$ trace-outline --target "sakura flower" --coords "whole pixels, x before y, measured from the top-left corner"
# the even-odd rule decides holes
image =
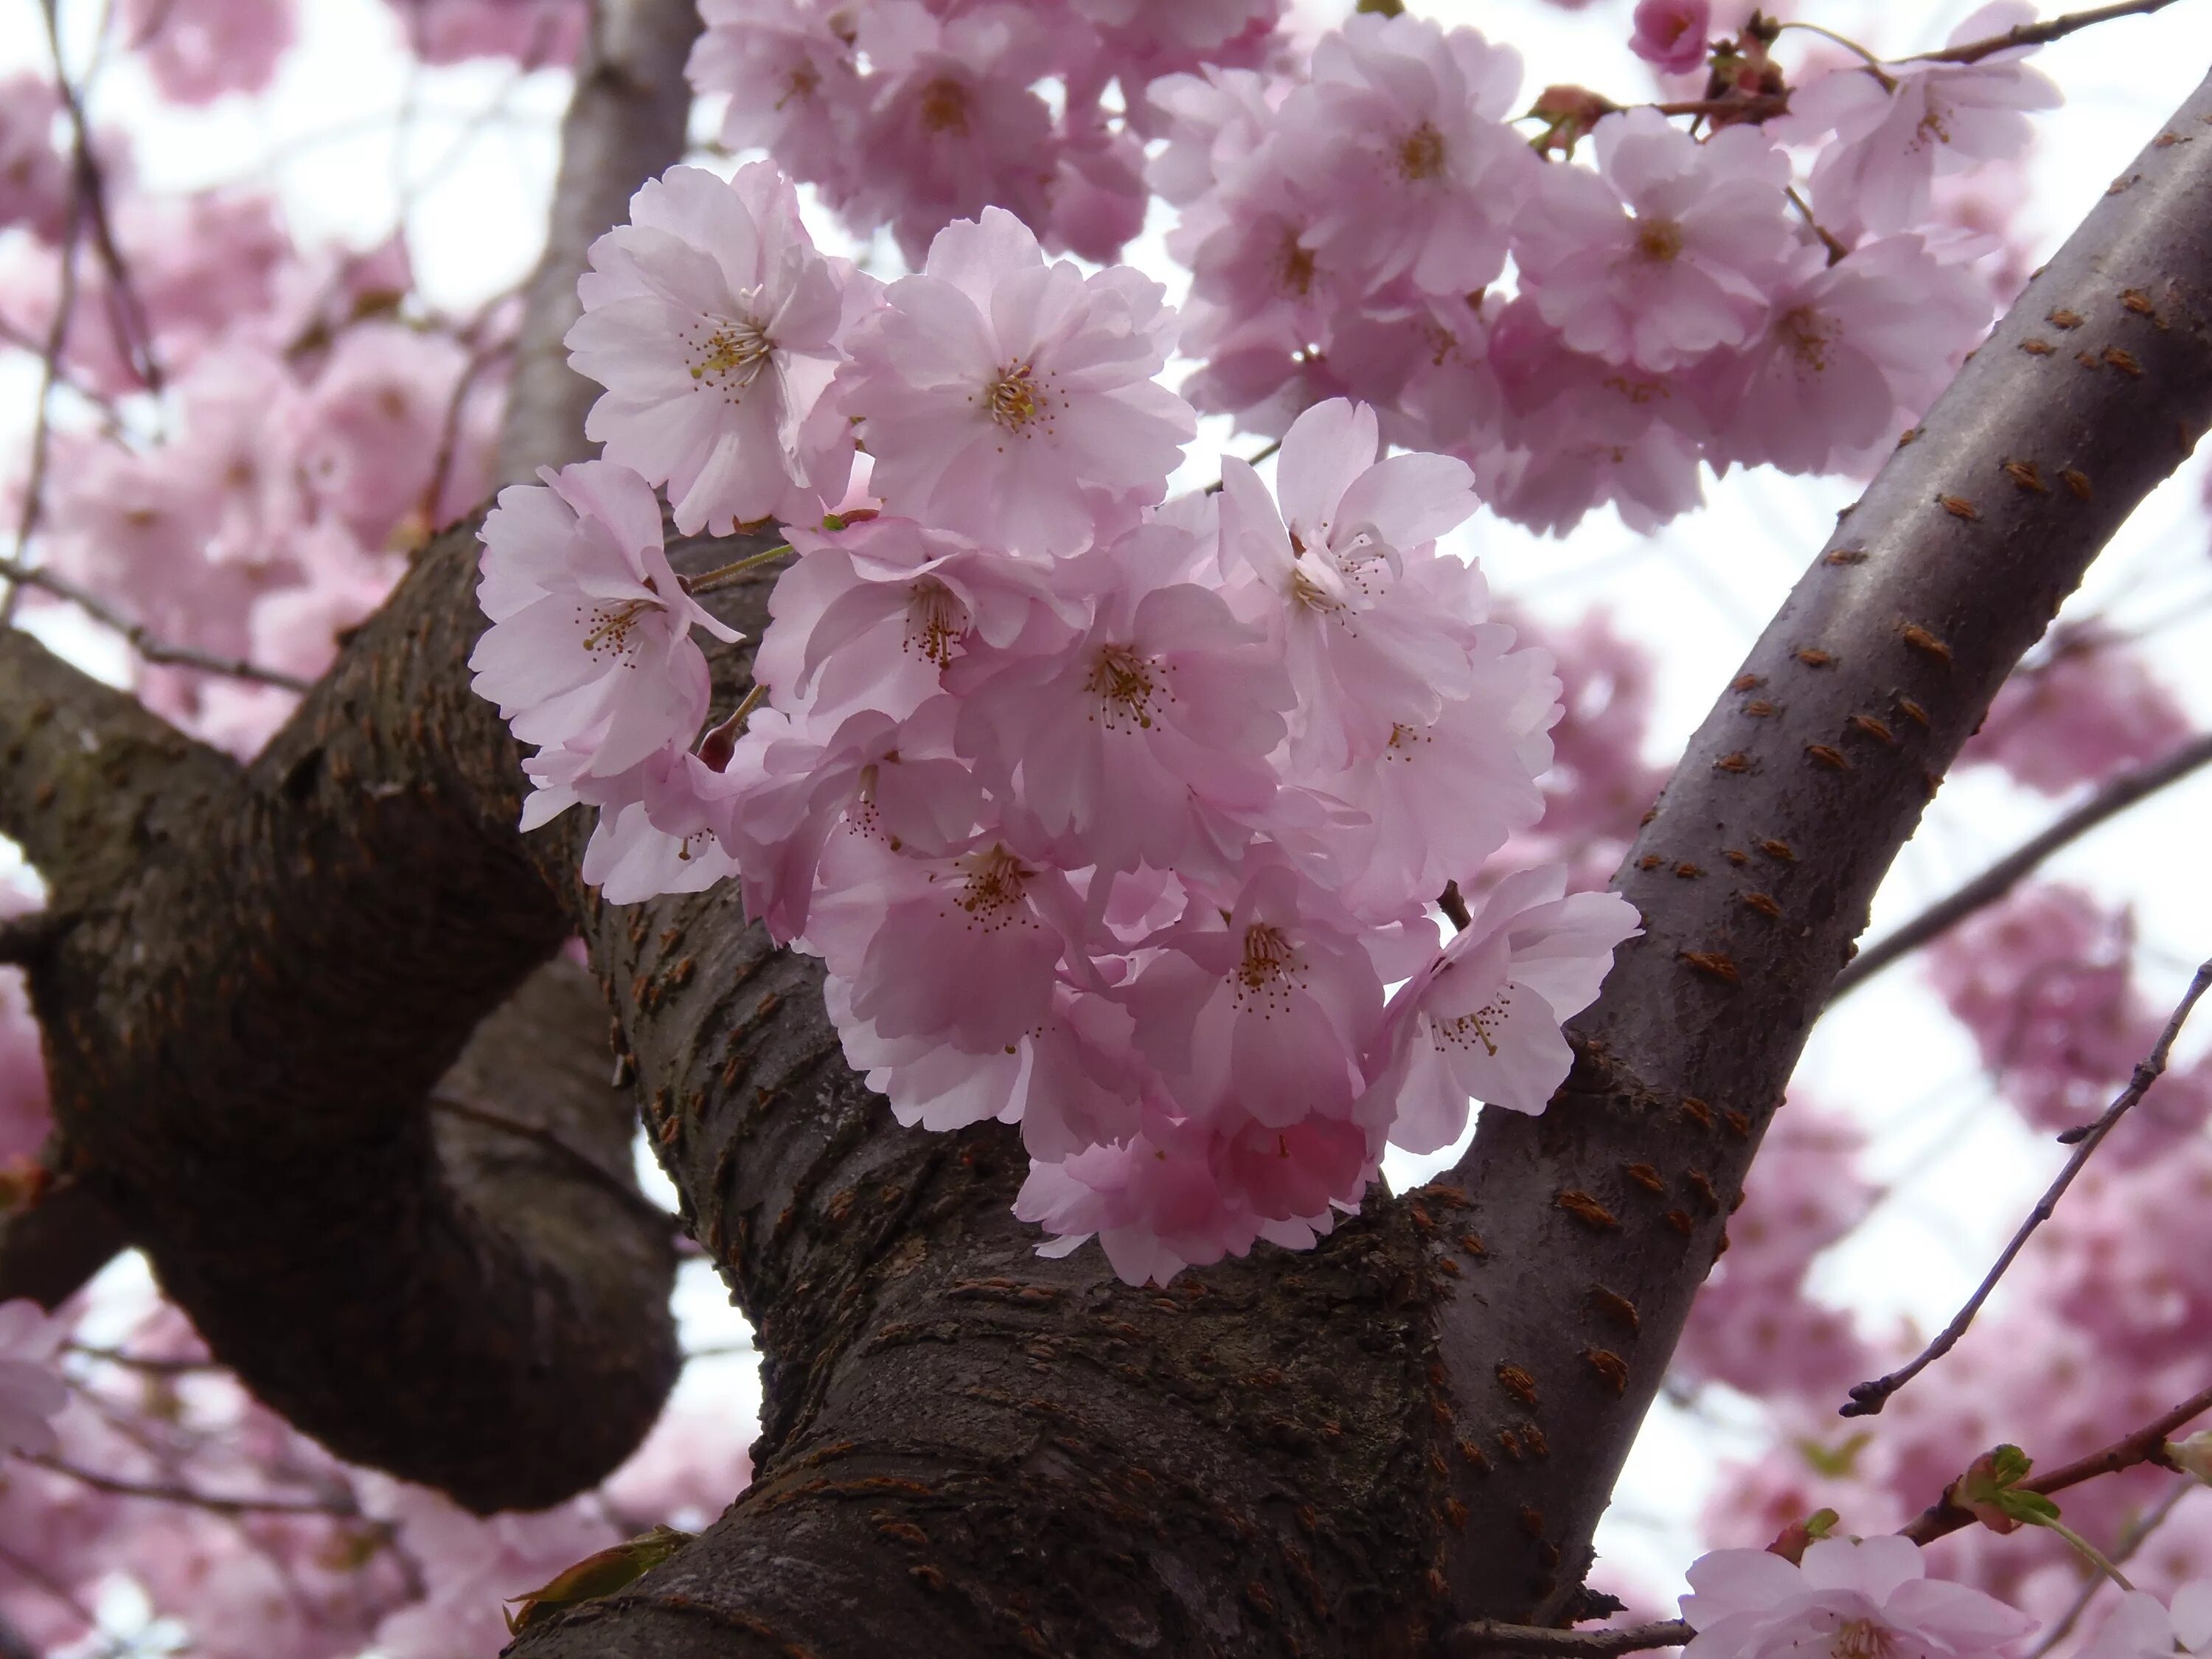
[[[1048,649],[983,650],[963,660],[947,678],[963,702],[956,740],[995,787],[1018,793],[1046,835],[1071,836],[1088,856],[1075,861],[1123,870],[1142,861],[1160,867],[1214,867],[1240,848],[1274,795],[1277,778],[1267,758],[1285,737],[1292,689],[1262,630],[1240,624],[1220,594],[1193,582],[1151,585],[1133,577],[1101,595],[1091,626],[1075,641]],[[1170,525],[1144,526],[1094,559],[1134,562],[1150,554],[1182,557],[1189,536]]]
[[[435,479],[448,407],[467,369],[467,355],[453,339],[391,323],[369,323],[350,328],[341,336],[306,401],[298,441],[300,468],[314,495],[368,547],[419,542],[433,526],[424,496]]]
[[[1010,647],[1030,629],[1039,630],[1025,649],[1042,650],[1054,640],[1072,640],[1087,619],[1087,608],[1079,598],[1054,591],[1052,565],[988,550],[959,536],[926,529],[912,520],[883,516],[824,532],[793,525],[787,532],[803,556],[778,582],[769,599],[773,622],[763,637],[755,673],[788,706],[804,699],[816,718],[869,708],[902,716],[937,692],[943,672],[975,647]]]
[[[1789,113],[1769,125],[1771,132],[1784,143],[1805,143],[1834,134],[1812,169],[1811,200],[1820,221],[1842,234],[1912,230],[1928,218],[1936,175],[2015,156],[2026,147],[2032,130],[2026,112],[2056,107],[2062,96],[2051,79],[2019,61],[2029,49],[2015,49],[1965,64],[1914,61],[1832,71],[1793,91]],[[2034,9],[2024,0],[1994,0],[1962,21],[1948,39],[1952,46],[1987,39],[2034,19]]]
[[[492,624],[470,657],[477,693],[497,702],[521,742],[566,748],[583,757],[576,775],[605,779],[631,769],[670,744],[687,742],[705,713],[708,691],[706,660],[689,633],[695,623],[726,641],[739,637],[689,597],[665,558],[659,502],[643,478],[611,461],[588,461],[541,473],[548,487],[516,486],[505,489],[481,532],[485,549],[477,599]]]
[[[1702,1557],[1687,1570],[1693,1593],[1682,1598],[1682,1614],[1698,1632],[1684,1659],[1781,1659],[1784,1655],[1884,1653],[1903,1659],[1966,1659],[2008,1654],[2013,1644],[2034,1629],[2036,1621],[1992,1597],[1961,1584],[1927,1578],[1919,1547],[1908,1539],[1886,1534],[1863,1539],[1833,1537],[1811,1542],[1800,1566],[1765,1550],[1719,1550]]]
[[[1832,265],[1815,246],[1797,249],[1787,277],[1775,287],[1765,325],[1735,354],[1721,356],[1700,391],[1715,425],[1714,448],[1729,460],[1801,473],[1844,471],[1887,445],[1933,398],[1990,320],[1987,291],[1969,268],[1935,259],[1918,234],[1868,241]]]
[[[848,193],[836,198],[840,209],[858,224],[890,224],[909,263],[915,264],[951,221],[977,216],[991,205],[1011,210],[1028,223],[1047,222],[1047,186],[1056,171],[1056,145],[1050,108],[1030,88],[1054,54],[1040,21],[1026,7],[983,3],[942,17],[920,0],[876,0],[858,18],[858,44],[872,64],[871,100],[860,141],[869,166],[850,175]]]
[[[1765,312],[1767,290],[1792,237],[1784,194],[1789,181],[1788,161],[1755,126],[1727,127],[1700,143],[1646,106],[1605,117],[1592,132],[1597,171],[1563,164],[1545,169],[1534,208],[1516,223],[1515,249],[1527,292],[1569,348],[1613,362],[1664,372],[1722,345],[1741,343]]]
[[[46,240],[58,240],[65,223],[69,180],[67,164],[54,139],[62,102],[52,83],[27,71],[0,81],[0,228],[22,224]]]
[[[794,191],[769,162],[750,162],[726,183],[703,169],[679,166],[645,185],[631,201],[631,222],[606,233],[591,248],[592,268],[577,285],[585,312],[566,336],[573,368],[608,387],[586,417],[586,435],[605,442],[606,457],[668,487],[675,523],[685,532],[728,533],[738,524],[778,516],[808,517],[843,492],[852,457],[842,420],[821,401],[841,361],[840,335],[874,300],[878,285],[848,264],[817,253],[800,221]]]
[[[2102,629],[2066,626],[2053,631],[2040,661],[2014,672],[1960,758],[1999,765],[2025,786],[2047,795],[2059,795],[2083,783],[2101,782],[2121,770],[2153,761],[2181,746],[2192,730],[2189,717],[2172,694],[2151,672],[2141,655]]]
[[[978,1054],[1003,1050],[1039,1024],[1050,1002],[1054,975],[1071,926],[1080,926],[1079,903],[1063,872],[1010,845],[1004,826],[992,826],[971,839],[969,849],[939,859],[905,858],[849,823],[831,836],[824,849],[803,945],[823,956],[831,972],[850,981],[852,1012],[884,1039],[927,1036]]]
[[[1565,869],[1553,866],[1508,876],[1487,894],[1469,924],[1391,998],[1382,1039],[1382,1066],[1371,1091],[1382,1102],[1395,1101],[1390,1139],[1407,1151],[1428,1153],[1452,1145],[1466,1124],[1468,1097],[1514,1111],[1540,1115],[1570,1068],[1573,1055],[1559,1027],[1594,1000],[1619,945],[1641,932],[1634,907],[1611,892],[1565,895]]]
[[[445,64],[487,57],[507,57],[527,69],[572,62],[583,32],[585,7],[577,0],[386,0],[403,17],[410,49],[426,63]]]
[[[1167,1283],[1184,1267],[1247,1254],[1261,1239],[1292,1249],[1308,1249],[1332,1227],[1336,1207],[1353,1208],[1375,1171],[1374,1149],[1358,1126],[1338,1119],[1311,1118],[1277,1129],[1231,1115],[1228,1121],[1179,1120],[1155,1113],[1143,1131],[1125,1144],[1096,1146],[1058,1163],[1035,1161],[1014,1206],[1017,1217],[1039,1224],[1051,1238],[1039,1254],[1065,1256],[1096,1236],[1117,1275],[1126,1283]]]
[[[1444,698],[1465,696],[1470,685],[1469,628],[1450,604],[1437,605],[1407,572],[1433,561],[1432,540],[1468,516],[1475,506],[1471,475],[1462,462],[1437,455],[1403,454],[1377,461],[1377,421],[1370,407],[1334,398],[1302,414],[1285,435],[1278,469],[1282,500],[1273,501],[1250,466],[1234,458],[1224,459],[1221,527],[1224,555],[1258,577],[1273,625],[1282,629],[1304,724],[1296,744],[1302,765],[1335,769],[1381,754],[1398,725],[1424,728],[1437,718]]]
[[[2172,1593],[2170,1607],[2143,1590],[2125,1592],[2090,1641],[2079,1650],[2081,1659],[2170,1659],[2175,1652],[2197,1653],[2212,1646],[2212,1580],[2199,1578],[2183,1584]]]
[[[881,839],[896,850],[928,858],[952,857],[972,833],[983,809],[981,793],[969,767],[951,752],[954,702],[940,696],[902,721],[877,708],[853,713],[824,735],[817,718],[803,723],[772,708],[757,710],[727,768],[738,782],[721,833],[743,865],[745,910],[781,943],[805,933],[817,863],[830,835],[842,824]]]
[[[1522,73],[1518,53],[1491,45],[1474,28],[1444,30],[1426,19],[1360,14],[1315,47],[1311,82],[1285,100],[1279,128],[1286,170],[1328,205],[1309,235],[1311,246],[1355,255],[1373,284],[1402,275],[1427,292],[1463,295],[1496,279],[1503,269],[1509,225],[1540,169],[1527,144],[1504,121],[1511,113]]]
[[[849,22],[842,36],[832,17],[799,0],[701,0],[703,29],[687,63],[687,76],[699,94],[723,93],[730,98],[721,137],[732,150],[759,148],[772,150],[777,164],[799,179],[827,184],[833,199],[847,195],[856,181],[857,125],[867,101],[854,61]]]
[[[131,47],[144,53],[155,83],[163,96],[180,103],[200,105],[231,91],[259,92],[270,85],[278,59],[292,43],[296,27],[294,0],[126,0],[123,13],[123,27]]]
[[[1170,349],[1173,321],[1160,286],[1125,266],[1083,276],[1071,262],[1046,263],[1034,235],[1014,215],[989,207],[978,222],[957,222],[937,235],[922,272],[890,285],[884,307],[856,328],[837,390],[845,410],[862,418],[875,490],[890,512],[986,542],[1036,554],[1075,554],[1092,540],[1097,507],[1156,502],[1195,426],[1189,407],[1154,380]]]
[[[1707,35],[1711,22],[1709,0],[1639,0],[1634,12],[1631,51],[1664,74],[1691,74],[1703,66],[1707,54]]]
[[[1124,31],[1133,36],[1166,40],[1188,52],[1218,46],[1256,21],[1273,22],[1281,8],[1280,0],[1070,0],[1073,9],[1102,27]]]
[[[39,1304],[25,1297],[0,1304],[0,1453],[18,1452],[32,1456],[52,1454],[58,1445],[50,1421],[67,1402],[68,1392],[51,1365],[63,1334],[59,1321],[52,1321]]]
[[[1171,1088],[1180,1110],[1194,1118],[1246,1118],[1268,1129],[1287,1129],[1314,1115],[1348,1121],[1363,1087],[1362,1059],[1375,1040],[1383,1012],[1382,982],[1356,925],[1320,887],[1283,864],[1262,864],[1243,883],[1230,909],[1195,897],[1181,921],[1158,937],[1162,948],[1121,995],[1139,1018],[1134,1041]]]

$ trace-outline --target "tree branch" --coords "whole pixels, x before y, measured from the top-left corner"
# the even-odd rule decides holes
[[[1571,1026],[1576,1068],[1543,1117],[1485,1112],[1472,1152],[1449,1181],[1467,1193],[1486,1255],[1451,1284],[1437,1317],[1451,1395],[1476,1442],[1536,1428],[1550,1455],[1453,1472],[1452,1492],[1474,1518],[1448,1545],[1446,1568],[1461,1614],[1552,1623],[1589,1563],[1590,1534],[1714,1255],[1756,1146],[1884,872],[1989,702],[2116,527],[2189,452],[2212,415],[2212,143],[2152,143],[2051,261],[1838,526],[1697,733],[1613,883],[1642,912],[1645,933],[1625,946],[1597,1003]],[[2166,124],[2195,134],[2212,115],[2209,81]]]
[[[2007,50],[2051,43],[2086,27],[2124,17],[2154,14],[2173,3],[2175,0],[2122,0],[2116,3],[2015,27],[1998,35],[1894,61],[1971,64]]]
[[[627,218],[629,201],[639,185],[681,158],[690,98],[683,68],[701,21],[693,0],[596,0],[578,64],[574,94],[562,127],[561,165],[544,254],[528,288],[499,451],[498,476],[506,481],[527,480],[539,465],[562,465],[592,453],[584,436],[584,416],[601,388],[569,368],[562,337],[581,313],[574,289],[592,240]]]
[[[2162,1448],[2172,1431],[2212,1408],[2212,1388],[2208,1388],[2167,1411],[2158,1418],[2096,1452],[2021,1483],[2025,1489],[2048,1495],[2136,1465],[2166,1462]],[[1971,1512],[1951,1504],[1946,1498],[1929,1507],[1899,1533],[1922,1545],[1971,1525],[1978,1519]]]
[[[1996,1285],[2039,1226],[2051,1218],[2059,1200],[2108,1133],[2166,1071],[2172,1047],[2198,1000],[2212,983],[2212,960],[2201,965],[2150,1052],[2134,1069],[2129,1083],[2081,1139],[2069,1159],[1977,1287],[1949,1323],[1907,1364],[1879,1378],[1854,1385],[1839,1414],[1847,1417],[1879,1414],[1889,1397],[1957,1344]]]
[[[1632,1626],[1588,1631],[1514,1625],[1494,1620],[1475,1620],[1456,1627],[1449,1636],[1454,1650],[1471,1654],[1492,1650],[1555,1656],[1559,1659],[1609,1659],[1609,1656],[1682,1645],[1697,1634],[1686,1622],[1679,1619]]]
[[[2212,732],[2191,740],[2160,761],[2111,779],[2087,799],[1978,875],[1858,954],[1835,977],[1828,994],[1830,1006],[1900,958],[1942,935],[1968,916],[1999,901],[2055,853],[2155,793],[2192,775],[2212,760]]]
[[[24,565],[17,560],[0,558],[0,579],[18,585],[37,587],[77,606],[97,622],[119,634],[139,656],[149,663],[183,666],[303,694],[310,683],[284,672],[258,666],[246,660],[204,652],[194,647],[166,644],[143,625],[88,591],[45,569]]]

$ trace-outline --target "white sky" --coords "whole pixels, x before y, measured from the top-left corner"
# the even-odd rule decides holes
[[[367,245],[386,233],[404,204],[423,294],[458,310],[519,281],[536,258],[567,81],[485,64],[410,71],[389,13],[377,0],[315,0],[301,5],[302,38],[269,99],[183,112],[159,105],[135,64],[112,65],[99,84],[94,113],[137,134],[139,176],[157,189],[261,177],[277,193],[301,242],[327,236]],[[1856,1115],[1873,1133],[1869,1172],[1892,1190],[1876,1219],[1820,1264],[1816,1285],[1886,1327],[1900,1317],[1931,1326],[1948,1316],[2060,1157],[2018,1127],[1978,1075],[1970,1046],[1909,965],[1876,980],[1816,1031],[1797,1079],[1805,1093]],[[1547,616],[1567,617],[1600,603],[1658,654],[1655,757],[1678,750],[1857,486],[1740,471],[1707,488],[1709,506],[1653,538],[1632,534],[1607,512],[1562,543],[1540,539],[1484,516],[1466,538],[1497,589]],[[2037,61],[2067,92],[2067,107],[2039,120],[2033,193],[2021,216],[2038,260],[2046,256],[2207,68],[2212,0],[2182,0],[2156,17],[2115,21],[2044,50]],[[2126,526],[2067,611],[2161,626],[2149,658],[2201,722],[2212,722],[2212,588],[2200,464],[2191,464]],[[2146,994],[2164,1006],[2212,947],[2212,901],[2193,857],[2212,799],[2210,771],[2067,850],[2048,871],[2136,908]],[[1652,1420],[1600,1540],[1601,1553],[1655,1592],[1677,1589],[1715,1448],[1712,1431],[1662,1407]],[[1878,936],[2056,816],[2053,806],[1981,769],[1950,781],[1880,894],[1871,935]],[[1529,0],[1414,0],[1417,14],[1474,25],[1523,51],[1530,86],[1580,81],[1626,100],[1649,94],[1649,76],[1624,48],[1629,0],[1604,0],[1573,14]],[[1936,46],[1972,4],[1838,0],[1797,10],[1893,53]],[[694,1344],[723,1341],[740,1330],[712,1273],[693,1263],[678,1300]],[[0,0],[0,73],[45,61],[37,0]],[[684,1394],[750,1411],[757,1388],[743,1359],[694,1366]],[[34,381],[22,362],[0,366],[0,458],[20,452]],[[1158,215],[1132,258],[1179,291],[1185,280],[1160,252]],[[1218,424],[1185,471],[1191,484],[1217,477]],[[1332,23],[1350,7],[1300,0],[1308,22]],[[1948,1200],[1971,1168],[1976,1206],[1960,1212]],[[64,16],[82,27],[98,8],[65,0]],[[836,227],[816,215],[817,237],[836,246]]]

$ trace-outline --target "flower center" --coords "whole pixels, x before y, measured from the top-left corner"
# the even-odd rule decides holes
[[[920,119],[924,131],[966,137],[969,132],[969,94],[962,83],[947,77],[941,77],[927,83],[921,90],[920,100]]]
[[[1794,356],[1807,368],[1818,374],[1827,367],[1827,349],[1841,331],[1839,324],[1802,306],[1790,311],[1779,319],[1777,325]]]
[[[924,577],[911,586],[903,647],[918,653],[941,671],[951,664],[954,647],[970,628],[970,619],[962,603],[942,582],[933,577]]]
[[[1669,263],[1682,252],[1684,240],[1680,228],[1672,220],[1656,219],[1640,222],[1636,240],[1637,250],[1643,258],[1654,263]]]
[[[980,925],[993,931],[1013,922],[1025,893],[1026,882],[1033,873],[1002,846],[996,843],[988,850],[967,855],[957,862],[964,878],[964,891],[957,902]]]
[[[775,106],[779,112],[793,99],[810,99],[819,88],[820,75],[811,64],[801,62],[793,66],[785,77],[786,89]]]
[[[1285,228],[1274,262],[1275,270],[1280,287],[1286,292],[1303,297],[1310,294],[1316,274],[1316,263],[1313,252],[1303,245],[1296,231]]]
[[[1241,960],[1234,971],[1239,1004],[1260,996],[1280,1005],[1288,995],[1297,964],[1296,950],[1276,925],[1255,922],[1246,927]]]
[[[1126,723],[1147,730],[1153,725],[1153,700],[1164,692],[1157,675],[1158,665],[1125,646],[1108,645],[1099,651],[1086,684],[1086,690],[1103,701],[1104,723],[1109,730],[1118,730]]]
[[[611,655],[619,659],[629,656],[635,643],[635,625],[641,617],[662,608],[658,599],[635,599],[617,605],[600,605],[588,612],[580,606],[578,614],[580,620],[587,617],[592,624],[583,641],[583,650],[595,657]]]
[[[1007,365],[985,389],[985,404],[991,420],[1003,428],[1018,434],[1041,417],[1048,403],[1036,382],[1033,366],[1024,362]]]
[[[1889,1650],[1890,1631],[1870,1620],[1863,1618],[1844,1623],[1837,1630],[1831,1648],[1832,1659],[1879,1659]]]
[[[1424,122],[1401,140],[1396,152],[1401,176],[1412,182],[1436,178],[1443,173],[1446,156],[1443,137],[1432,123]]]
[[[750,386],[763,370],[775,350],[775,343],[758,323],[749,321],[718,321],[702,337],[690,337],[690,378],[703,383],[712,380],[717,390],[740,391]]]
[[[1510,1010],[1511,992],[1509,987],[1490,1002],[1470,1013],[1447,1019],[1431,1018],[1433,1041],[1440,1049],[1448,1044],[1467,1049],[1479,1042],[1489,1056],[1495,1057],[1498,1052],[1493,1034]]]

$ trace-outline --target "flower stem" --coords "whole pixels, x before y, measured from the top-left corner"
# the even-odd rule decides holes
[[[738,575],[781,558],[794,551],[791,544],[786,543],[684,580],[685,592],[696,597],[728,585]]]

